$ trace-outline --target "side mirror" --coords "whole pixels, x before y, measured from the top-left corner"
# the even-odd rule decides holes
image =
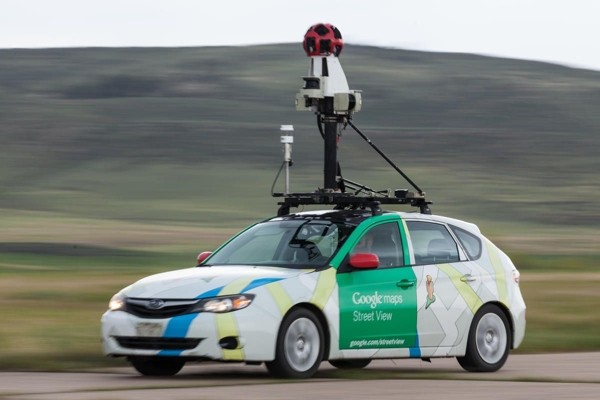
[[[197,265],[203,264],[202,263],[213,253],[209,251],[205,251],[198,254],[197,259]]]
[[[353,268],[362,269],[376,269],[379,265],[379,258],[376,254],[372,253],[359,253],[351,255],[349,263]]]

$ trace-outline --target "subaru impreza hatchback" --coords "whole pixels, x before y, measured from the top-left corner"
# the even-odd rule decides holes
[[[264,363],[271,374],[284,377],[305,378],[313,375],[324,360],[339,368],[363,368],[373,359],[455,357],[463,368],[469,371],[495,371],[503,366],[511,349],[518,347],[525,334],[525,306],[519,287],[519,273],[509,258],[482,234],[475,225],[447,217],[401,212],[384,212],[377,216],[367,211],[340,211],[301,212],[277,217],[255,224],[232,238],[213,253],[202,253],[196,267],[149,276],[123,289],[110,300],[108,311],[102,316],[102,338],[105,355],[126,358],[143,375],[175,375],[187,362],[208,360]]]

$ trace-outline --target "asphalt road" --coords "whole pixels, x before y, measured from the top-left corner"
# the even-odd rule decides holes
[[[428,399],[435,400],[472,399],[501,400],[526,399],[600,399],[600,352],[534,355],[511,355],[503,369],[495,373],[481,374],[463,372],[454,359],[441,359],[428,363],[418,360],[381,360],[360,371],[339,371],[324,363],[315,377],[309,380],[295,381],[272,379],[263,367],[238,364],[193,364],[185,367],[177,376],[170,378],[151,378],[138,376],[132,368],[117,368],[100,371],[59,373],[19,372],[0,372],[0,399],[26,400],[43,399],[80,400],[171,399],[175,400],[200,399],[345,399]]]

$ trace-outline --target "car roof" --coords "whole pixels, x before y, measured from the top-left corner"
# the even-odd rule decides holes
[[[439,222],[456,226],[463,229],[476,234],[482,234],[476,224],[453,218],[443,216],[439,215],[431,215],[418,213],[396,212],[405,220],[418,220],[435,222]]]
[[[370,210],[356,209],[358,210],[318,210],[304,211],[273,218],[270,220],[285,219],[315,219],[342,220],[349,223],[358,224],[374,216]],[[416,212],[383,211],[383,214],[395,214],[404,220],[415,220],[435,222],[453,225],[476,234],[481,234],[480,230],[475,224],[453,218],[437,215],[424,214]]]
[[[359,209],[357,210],[318,210],[304,211],[271,218],[272,221],[279,220],[306,219],[329,220],[342,222],[357,225],[368,218],[372,217],[372,212],[369,210],[363,210]]]

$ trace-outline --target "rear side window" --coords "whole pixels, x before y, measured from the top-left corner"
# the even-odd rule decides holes
[[[459,261],[458,248],[450,233],[444,225],[433,223],[417,221],[406,221],[411,240],[416,264],[417,265],[455,262]]]
[[[473,260],[480,258],[482,251],[482,245],[481,241],[478,237],[463,229],[450,225],[451,229],[459,240],[470,259]]]

